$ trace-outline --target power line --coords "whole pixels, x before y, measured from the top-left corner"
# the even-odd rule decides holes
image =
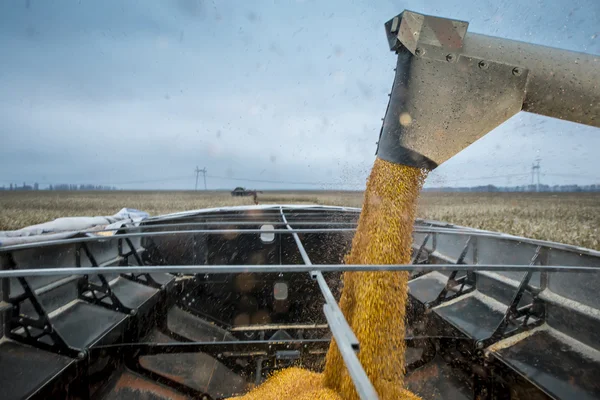
[[[183,176],[146,180],[130,181],[122,182],[100,183],[91,181],[79,182],[70,182],[70,184],[78,184],[76,185],[84,184],[107,185],[119,185],[138,184],[159,182],[163,182],[181,180],[189,180],[189,176]],[[57,181],[35,180],[35,182],[42,184],[61,184],[66,182]],[[0,182],[7,183],[15,183],[21,180],[0,180]]]
[[[330,185],[334,186],[343,184],[352,186],[359,185],[359,183],[351,183],[335,182],[337,183],[329,182],[321,182],[317,181],[313,182],[289,181],[271,180],[267,180],[247,178],[237,178],[221,176],[211,175],[207,175],[207,177],[218,179],[230,180],[235,181],[241,181],[261,183],[289,184],[302,185]]]
[[[241,181],[261,183],[287,184],[302,185],[327,185],[331,186],[346,185],[351,186],[362,185],[363,183],[326,182],[318,181],[310,182],[273,180],[269,180],[246,178],[239,178],[213,175],[209,175],[204,172],[207,168],[201,169],[197,168],[196,172],[198,177],[199,172],[203,172],[205,182],[205,191],[206,189],[206,177],[210,178],[234,181]],[[139,184],[163,182],[190,180],[190,175],[186,176],[181,176],[153,179],[121,182],[101,183],[86,181],[88,182],[74,182],[71,184],[78,184],[115,185],[122,185]],[[45,181],[37,181],[38,183],[45,184],[55,184],[61,182],[52,182],[43,180]],[[15,183],[15,180],[0,180],[0,182],[11,183]],[[196,190],[197,188],[197,181],[196,183]]]
[[[543,176],[554,176],[559,177],[578,178],[582,178],[587,179],[596,180],[600,181],[600,177],[595,177],[588,175],[574,174],[570,174],[550,173],[542,173]]]
[[[240,178],[206,174],[206,168],[200,169],[197,166],[196,173],[196,179],[201,171],[203,174],[205,189],[207,191],[206,178],[221,179],[221,180],[277,184],[297,185],[328,186],[357,186],[364,185],[366,182],[352,182],[296,181],[276,180],[245,178]],[[190,175],[177,176],[153,179],[129,181],[101,183],[91,181],[83,182],[71,182],[71,184],[90,184],[112,186],[119,186],[141,184],[166,182],[181,181],[186,181],[190,179]],[[432,177],[432,183],[441,183],[498,179],[516,177],[527,177],[530,173],[518,173],[516,174],[509,174],[489,176],[483,176],[467,178],[460,178],[446,179],[442,177]],[[595,177],[588,175],[572,174],[550,173],[540,173],[544,176],[549,176],[587,179],[600,181],[600,177]],[[56,181],[52,182],[44,180],[37,180],[36,182],[42,184],[61,184],[62,182]],[[3,183],[14,183],[21,180],[0,180]],[[197,189],[197,180],[196,182],[196,191]]]
[[[458,178],[452,179],[436,178],[436,180],[447,182],[466,181],[482,180],[487,179],[496,179],[513,177],[522,176],[527,176],[530,174],[526,173],[521,173],[517,174],[507,174],[503,175],[485,176],[476,177],[468,178]]]
[[[430,183],[440,184],[452,182],[472,181],[483,180],[499,179],[503,178],[520,177],[525,178],[532,175],[528,173],[522,173],[520,174],[512,174],[489,176],[485,176],[469,178],[464,178],[446,179],[442,177],[436,177],[432,179]],[[588,179],[594,181],[600,181],[600,177],[596,177],[588,175],[570,174],[562,174],[544,173],[540,173],[541,176],[554,177],[578,178],[583,179]]]
[[[140,184],[148,183],[163,182],[173,181],[184,180],[189,180],[189,175],[187,176],[182,176],[166,178],[147,180],[134,181],[122,182],[111,183],[111,185],[119,185]]]

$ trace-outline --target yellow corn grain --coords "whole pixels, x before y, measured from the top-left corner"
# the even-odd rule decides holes
[[[325,387],[323,374],[296,367],[292,367],[276,372],[262,384],[243,396],[230,399],[231,400],[284,400],[288,399],[292,400],[343,400],[343,398],[333,390]]]
[[[344,285],[340,302],[340,307],[362,346],[359,356],[362,365],[382,400],[410,398],[415,398],[403,389],[404,363],[404,324],[407,295],[408,272],[345,272]],[[350,253],[346,258],[346,264],[406,264],[410,262],[413,223],[415,218],[416,201],[426,174],[423,170],[376,159],[367,186],[363,208]],[[340,393],[345,400],[358,399],[354,386],[348,374],[336,345],[332,342],[329,350],[324,374],[326,385]]]

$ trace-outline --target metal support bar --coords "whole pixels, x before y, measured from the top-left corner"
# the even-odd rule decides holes
[[[273,229],[269,230],[253,229],[211,229],[189,230],[146,232],[127,233],[110,236],[102,236],[102,235],[44,241],[36,242],[0,247],[0,252],[13,251],[34,248],[53,246],[76,243],[93,242],[103,242],[125,238],[150,237],[177,235],[204,234],[211,235],[246,234],[266,234],[270,233],[279,234],[302,233],[326,233],[349,232],[355,231],[355,228],[324,228],[320,229],[292,229],[291,231],[286,229]]]
[[[130,254],[134,257],[139,266],[145,265],[138,253],[137,250],[133,244],[133,243],[130,238],[125,238],[126,243],[127,243],[130,250]]]
[[[212,211],[208,212],[194,211],[177,215],[169,214],[149,218],[143,221],[143,223],[161,222],[165,220],[174,221],[190,218],[197,218],[205,220],[222,220],[228,218],[233,220],[237,217],[247,217],[249,212],[258,218],[260,213],[260,218],[269,217],[273,217],[280,221],[280,216],[279,207],[282,206],[289,217],[317,217],[321,216],[325,213],[337,215],[342,215],[348,211],[357,213],[361,210],[353,207],[329,206],[320,208],[307,206],[306,208],[299,208],[291,209],[284,205],[274,204],[269,206],[271,208],[253,208],[235,209],[238,207],[230,207],[226,210]]]
[[[501,272],[505,271],[522,272],[532,271],[600,274],[600,269],[592,266],[561,266],[505,264],[458,264],[398,265],[326,264],[309,265],[297,264],[282,265],[184,265],[154,266],[148,265],[141,267],[131,266],[64,268],[45,268],[10,270],[0,270],[0,278],[11,278],[37,276],[96,275],[106,273],[164,273],[197,274],[262,273],[297,273],[318,271],[323,272],[401,271],[482,271]]]
[[[35,290],[35,294],[39,296],[52,291],[53,290],[64,285],[77,280],[81,278],[77,276],[70,276],[58,280],[51,283]]]
[[[426,245],[431,235],[431,233],[428,233],[425,237],[419,248],[413,257],[411,261],[411,264],[416,264]]]
[[[89,301],[97,305],[116,311],[130,314],[134,311],[129,307],[125,306],[113,292],[108,281],[102,273],[96,274],[101,283],[100,285],[90,282],[88,277],[86,273],[84,279],[78,284],[79,297],[83,300]],[[76,253],[76,261],[78,266],[81,266],[81,249],[83,249],[93,268],[99,268],[99,264],[85,242],[79,245],[80,249]],[[110,305],[103,301],[107,298],[110,299]],[[98,296],[97,293],[102,293],[104,296]],[[85,294],[90,292],[91,296]]]
[[[340,334],[345,338],[345,340],[354,351],[359,352],[360,348],[359,342],[344,316],[333,296],[320,271],[314,271],[310,274],[316,277],[323,295],[326,299],[326,303],[324,306],[325,315],[332,331],[335,329],[331,325],[331,318],[335,319],[340,330],[341,330]]]
[[[478,347],[482,348],[501,339],[504,335],[509,324],[513,324],[516,319],[521,317],[525,317],[521,329],[527,329],[531,327],[527,324],[531,315],[532,309],[532,304],[519,308],[518,306],[529,284],[534,271],[529,270],[523,277],[503,317],[490,337],[482,341],[482,344],[478,344]],[[530,262],[531,266],[535,265],[542,251],[542,247],[538,246]]]
[[[147,285],[154,288],[160,289],[163,286],[153,278],[149,273],[136,274],[130,273],[132,274],[121,274],[124,278],[132,280],[135,282]],[[130,254],[134,257],[139,267],[140,266],[144,266],[144,263],[142,259],[130,238],[124,238],[130,250],[127,254],[121,254],[121,242],[123,241],[119,240],[120,248],[120,256],[125,257],[126,262]],[[139,278],[143,277],[144,279]]]
[[[367,400],[374,400],[379,399],[376,391],[364,370],[354,350],[349,344],[347,337],[343,335],[344,329],[339,324],[339,320],[335,318],[334,313],[326,303],[323,308],[330,327],[331,331],[349,374],[354,384],[360,399]]]
[[[258,325],[236,326],[229,329],[229,331],[234,332],[248,332],[259,331],[282,330],[311,330],[328,329],[328,324],[267,324],[265,325]]]
[[[330,229],[275,229],[271,230],[249,229],[218,229],[171,231],[143,232],[120,234],[112,236],[96,236],[44,241],[0,247],[0,254],[12,251],[54,246],[77,243],[90,242],[104,242],[126,238],[142,237],[150,239],[156,236],[202,234],[260,234],[269,233],[282,234],[305,233],[320,233],[353,232],[356,228],[334,228]],[[600,258],[600,251],[591,250],[565,244],[521,237],[501,233],[465,228],[442,228],[430,226],[414,226],[413,233],[432,233],[434,248],[437,234],[447,234],[455,236],[469,236],[498,239],[521,243],[555,248],[561,250],[567,250]]]
[[[267,341],[233,341],[211,342],[186,342],[164,343],[126,343],[98,346],[91,347],[88,351],[91,357],[94,353],[113,353],[117,355],[129,353],[136,353],[142,356],[146,356],[164,354],[172,354],[193,353],[202,352],[219,359],[230,357],[251,357],[273,355],[278,351],[287,350],[298,350],[308,353],[314,350],[325,350],[329,347],[330,339],[311,339],[309,340],[289,340]]]
[[[30,286],[25,277],[18,277],[17,279],[23,290],[23,294],[15,297],[11,297],[10,290],[4,291],[5,301],[13,306],[6,321],[6,328],[5,332],[6,336],[12,339],[44,349],[73,357],[78,354],[78,350],[71,348],[66,342],[60,333],[56,331],[46,311],[40,301],[35,291]],[[28,300],[38,318],[31,318],[21,313],[21,307],[23,302]],[[7,254],[8,268],[16,269],[16,263],[11,253]],[[37,334],[31,333],[30,327],[38,330]],[[50,344],[42,340],[45,337],[50,338]],[[11,285],[7,285],[9,290]]]
[[[439,294],[436,299],[424,305],[428,308],[432,308],[440,304],[446,300],[450,300],[474,290],[474,284],[471,284],[471,288],[467,292],[463,292],[464,287],[467,282],[468,278],[467,276],[462,277],[457,280],[456,277],[459,271],[454,269],[449,277],[444,288]],[[457,260],[456,264],[459,265],[463,264],[473,238],[470,235]],[[447,297],[449,291],[455,292],[451,297]],[[460,283],[460,287],[458,290],[454,290],[453,288]]]
[[[283,226],[287,225],[283,222],[271,221],[242,221],[235,220],[231,221],[198,222],[171,223],[165,224],[153,224],[124,227],[109,229],[105,229],[98,231],[94,231],[94,233],[103,232],[110,232],[138,230],[145,230],[181,227],[204,226],[251,226],[262,225]],[[352,225],[356,226],[358,222],[342,222],[334,221],[330,222],[322,221],[298,221],[293,223],[300,226],[343,226]]]
[[[287,231],[292,234],[305,265],[313,265],[302,243],[301,242],[297,233],[298,231],[293,229],[289,224],[286,218],[282,208],[280,206],[280,211],[282,219],[286,226]],[[305,229],[301,231],[306,231]],[[263,231],[266,232],[268,231]]]

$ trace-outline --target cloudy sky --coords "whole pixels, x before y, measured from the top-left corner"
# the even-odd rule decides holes
[[[0,2],[0,186],[15,182],[110,184],[129,189],[193,189],[196,165],[207,168],[208,188],[228,188],[238,185],[260,188],[282,188],[361,189],[374,158],[375,146],[392,82],[395,57],[388,48],[382,23],[406,9],[469,21],[471,31],[600,55],[600,3],[596,0],[460,0],[354,1],[286,0],[252,1],[200,0],[76,1],[16,0]],[[530,181],[530,163],[540,155],[544,184],[600,183],[600,129],[521,113],[431,173],[428,185],[470,186],[481,184],[519,185]]]

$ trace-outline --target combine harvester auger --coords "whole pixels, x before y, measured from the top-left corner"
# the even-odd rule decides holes
[[[79,226],[51,234],[0,238],[1,285],[0,394],[1,399],[49,398],[106,399],[220,399],[243,393],[274,371],[294,364],[319,370],[333,335],[362,399],[375,400],[371,384],[355,355],[361,347],[337,305],[342,270],[411,270],[408,318],[406,384],[425,399],[599,399],[600,389],[600,251],[423,220],[415,223],[412,265],[343,265],[342,260],[349,248],[360,210],[342,207],[274,205],[206,209],[149,218],[121,218],[104,227],[101,222],[82,220]],[[469,33],[466,23],[406,11],[385,24],[390,48],[399,55],[396,76],[379,143],[378,156],[388,161],[432,169],[521,110],[595,126],[600,126],[600,62],[598,57]]]

